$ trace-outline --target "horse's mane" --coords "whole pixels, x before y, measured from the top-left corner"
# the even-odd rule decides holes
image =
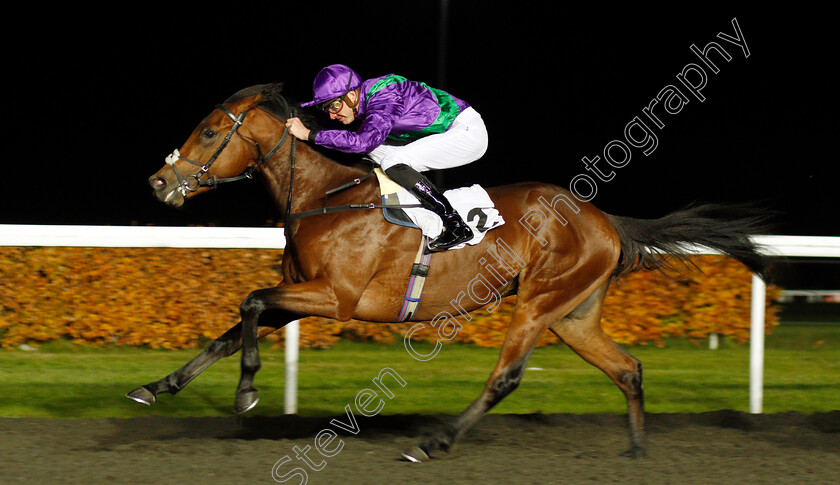
[[[303,108],[296,102],[282,94],[283,88],[283,83],[271,83],[251,86],[241,89],[228,98],[225,103],[234,103],[243,99],[258,96],[262,96],[257,107],[279,118],[286,119],[297,116],[307,127],[318,130],[333,129],[316,108]],[[320,148],[314,145],[309,145],[315,150],[321,152],[330,159],[343,165],[352,165],[361,163],[368,166],[370,162],[364,162],[361,155],[344,153]]]
[[[292,100],[282,94],[283,88],[283,83],[272,83],[251,86],[241,89],[228,98],[225,103],[234,103],[243,99],[257,96],[261,96],[260,101],[256,106],[280,118],[286,119],[292,117],[299,117],[308,127],[311,124],[318,125],[319,121],[311,110],[301,108]]]

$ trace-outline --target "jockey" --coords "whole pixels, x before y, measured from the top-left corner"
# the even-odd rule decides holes
[[[359,119],[361,123],[356,130],[310,130],[297,118],[290,118],[286,125],[293,136],[327,148],[350,153],[366,153],[386,174],[416,197],[424,207],[438,215],[443,223],[443,232],[428,245],[431,251],[441,251],[465,242],[473,237],[473,232],[457,213],[443,194],[420,172],[457,167],[477,160],[486,152],[488,141],[487,131],[481,116],[465,102],[441,90],[392,74],[363,81],[357,73],[345,65],[335,64],[321,69],[313,83],[314,99],[301,107],[316,105],[326,111],[332,119],[348,125]]]

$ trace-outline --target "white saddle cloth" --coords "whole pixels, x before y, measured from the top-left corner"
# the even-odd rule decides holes
[[[444,194],[456,211],[472,229],[474,237],[465,243],[455,246],[449,249],[458,249],[470,245],[478,244],[483,238],[486,232],[504,224],[504,220],[495,207],[487,192],[479,185],[445,191]],[[419,227],[423,234],[433,239],[440,235],[443,229],[442,221],[435,213],[423,208],[404,208],[403,210],[415,225]],[[377,167],[375,172],[380,182],[382,194],[396,193],[401,205],[415,205],[420,203],[411,193],[394,182]]]
[[[449,249],[458,249],[470,245],[478,244],[483,238],[486,232],[504,224],[503,218],[495,208],[494,204],[485,190],[479,184],[468,187],[453,189],[444,192],[451,205],[471,228],[473,232],[473,238],[465,243],[455,246]],[[408,208],[404,210],[409,217],[421,230],[423,234],[433,239],[440,235],[443,229],[442,221],[435,213],[423,208]],[[401,204],[416,204],[420,202],[405,189],[401,189],[397,194]]]

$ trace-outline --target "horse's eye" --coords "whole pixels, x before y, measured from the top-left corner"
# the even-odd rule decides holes
[[[216,134],[213,130],[209,129],[208,129],[204,131],[203,136],[208,139],[211,139],[215,137],[217,135]]]

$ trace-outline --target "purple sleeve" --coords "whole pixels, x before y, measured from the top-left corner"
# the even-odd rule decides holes
[[[376,96],[369,100],[365,110],[364,118],[359,128],[354,132],[346,130],[324,130],[317,133],[315,137],[315,143],[330,149],[350,153],[368,153],[375,148],[381,145],[393,128],[396,121],[401,115],[404,109],[404,101],[397,91],[381,90]]]

